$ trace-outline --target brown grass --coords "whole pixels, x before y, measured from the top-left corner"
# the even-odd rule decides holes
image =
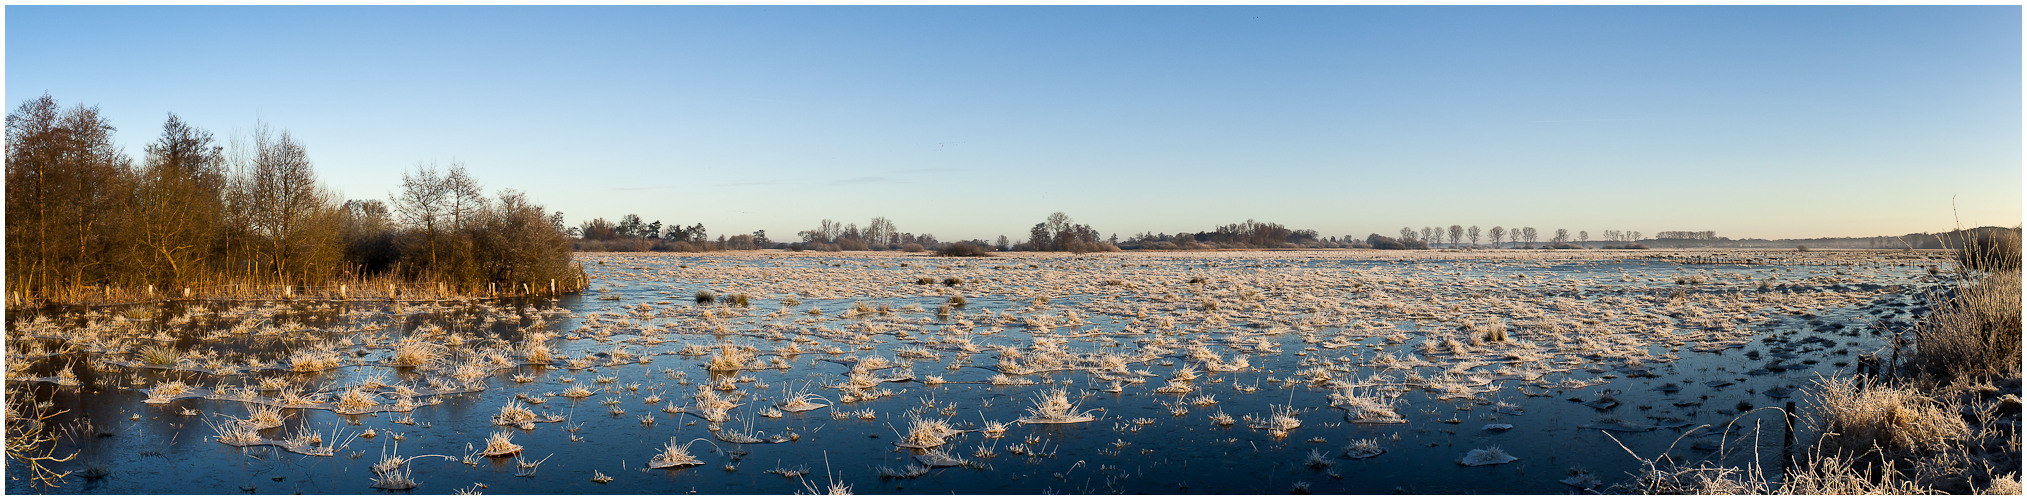
[[[1958,413],[1942,403],[1907,386],[1886,383],[1863,377],[1850,378],[1822,378],[1817,381],[1814,404],[1806,412],[1813,427],[1822,434],[1816,450],[1830,456],[1856,456],[1879,450],[1887,458],[1898,458],[1941,451],[1943,447],[1969,437],[1970,430]]]
[[[1954,297],[1939,307],[1913,330],[1915,352],[1910,360],[1913,368],[1944,381],[1964,377],[2019,376],[2021,363],[2021,274],[2014,272],[1990,274],[1969,285],[1958,288]]]

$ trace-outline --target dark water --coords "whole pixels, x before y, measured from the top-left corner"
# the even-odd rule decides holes
[[[632,350],[650,355],[650,362],[581,370],[553,367],[509,369],[488,377],[490,389],[408,412],[345,416],[322,410],[284,410],[286,425],[351,436],[373,428],[376,438],[355,437],[330,457],[305,456],[266,446],[237,448],[213,442],[207,419],[248,414],[243,403],[194,399],[149,405],[140,390],[116,388],[131,377],[246,383],[251,378],[199,376],[145,368],[103,375],[72,361],[83,387],[65,388],[42,382],[11,382],[9,391],[30,390],[64,414],[50,422],[59,427],[87,420],[98,430],[60,440],[59,451],[80,453],[57,469],[76,471],[58,488],[31,487],[10,462],[7,492],[109,494],[377,494],[369,467],[385,453],[408,457],[421,494],[445,494],[481,483],[488,494],[787,494],[835,479],[858,493],[1287,493],[1300,481],[1313,493],[1567,493],[1579,490],[1558,482],[1579,466],[1608,484],[1624,480],[1645,458],[1703,459],[1715,452],[1691,449],[1692,442],[1724,443],[1729,464],[1756,459],[1778,472],[1785,431],[1779,412],[1764,409],[1804,399],[1813,377],[1854,370],[1859,355],[1880,351],[1885,342],[1874,324],[1911,323],[1927,290],[1940,285],[1915,268],[1835,265],[1697,266],[1689,272],[1745,274],[1751,278],[1688,288],[1694,293],[1738,293],[1775,274],[1791,289],[1849,287],[1871,297],[1856,305],[1753,324],[1751,342],[1716,354],[1680,349],[1678,361],[1644,366],[1654,377],[1630,376],[1638,369],[1605,364],[1546,376],[1544,380],[1604,378],[1602,385],[1560,391],[1512,381],[1476,400],[1436,400],[1429,391],[1410,390],[1394,403],[1409,424],[1354,424],[1329,403],[1327,387],[1266,381],[1294,376],[1305,345],[1295,332],[1273,336],[1280,354],[1254,354],[1247,372],[1204,374],[1190,397],[1209,394],[1219,403],[1171,416],[1159,375],[1117,394],[1079,390],[1107,386],[1078,371],[1026,376],[1046,385],[922,384],[918,378],[934,374],[953,382],[978,382],[995,375],[995,352],[939,351],[942,360],[914,363],[918,381],[881,384],[897,395],[770,419],[755,413],[790,390],[804,387],[834,400],[839,392],[817,386],[842,377],[847,369],[822,352],[784,357],[790,370],[741,370],[769,387],[739,384],[749,397],[724,428],[799,436],[786,443],[738,445],[715,440],[698,417],[657,411],[669,401],[683,403],[709,380],[703,357],[667,354],[689,343],[715,344],[722,336],[681,330],[663,335],[678,342]],[[1398,270],[1403,266],[1431,266],[1428,287],[1463,287],[1463,280],[1520,273],[1595,283],[1540,291],[1586,300],[1616,294],[1651,294],[1665,286],[1616,282],[1624,273],[1676,274],[1677,265],[1636,259],[1579,262],[1359,261],[1267,257],[1173,263],[1221,272],[1294,267]],[[516,477],[515,459],[481,459],[475,466],[429,455],[460,457],[498,429],[488,419],[518,395],[556,392],[572,385],[597,386],[600,394],[580,400],[551,396],[536,412],[566,414],[570,421],[512,431],[527,460],[545,460],[532,476]],[[892,446],[926,398],[960,429],[991,420],[1009,423],[1003,438],[965,433],[943,448],[974,463],[908,479],[882,478],[878,468],[904,469],[916,453]],[[677,280],[606,280],[605,291],[534,304],[578,313],[548,327],[566,333],[581,325],[583,313],[668,300],[676,307],[707,283]],[[1095,422],[1046,425],[1012,424],[1050,381],[1086,395],[1082,408],[1103,408]],[[1207,416],[1220,409],[1237,418],[1284,404],[1300,409],[1301,427],[1278,439],[1244,425],[1217,426]],[[382,366],[353,366],[312,376],[317,385],[342,388],[374,375],[399,383],[416,375]],[[669,470],[643,469],[669,439],[709,439],[690,448],[706,465]],[[1309,354],[1332,359],[1356,350],[1411,354],[1423,332],[1409,325],[1406,343],[1369,342]],[[1686,421],[1690,426],[1644,432],[1609,432],[1578,427],[1610,416],[1635,424]],[[1469,450],[1494,445],[1520,460],[1500,466],[1462,467],[1456,461]],[[572,357],[610,351],[610,344],[590,337],[550,343]],[[1343,446],[1363,437],[1377,439],[1388,452],[1364,461],[1343,457]],[[1019,297],[974,295],[967,309],[1001,311],[1028,305]],[[425,321],[453,325],[474,317],[453,312],[389,321],[398,333]],[[803,299],[794,312],[818,306],[830,317],[864,299]],[[271,357],[303,342],[240,343],[236,347]],[[1025,345],[1032,334],[1016,325],[990,339],[994,345]],[[879,298],[878,303],[935,309],[940,297]],[[1602,391],[1616,391],[1620,406],[1602,411],[1567,399],[1595,400]],[[894,350],[913,345],[886,333],[872,351],[892,359]],[[1165,376],[1187,358],[1179,351],[1168,362],[1134,367]],[[28,371],[44,374],[85,354],[42,361]],[[664,259],[695,266],[739,265],[720,258]],[[1088,328],[1116,332],[1117,322],[1087,313]],[[1072,351],[1106,349],[1099,338],[1071,340]],[[875,412],[876,419],[833,418],[832,409]],[[1053,297],[1051,306],[1072,309],[1092,297]],[[808,469],[800,480],[764,472],[779,467]],[[1696,427],[1729,425],[1730,433],[1682,435]],[[820,266],[818,258],[774,261],[783,267]],[[515,324],[495,324],[489,331],[516,341]],[[1313,449],[1334,463],[1313,467],[1304,460]],[[1819,276],[1839,276],[1839,284],[1798,285]],[[1519,405],[1523,416],[1494,412],[1501,402]],[[532,384],[513,383],[514,373],[540,374]],[[754,311],[774,311],[776,301],[754,300]],[[609,414],[606,398],[618,398],[623,415]],[[995,450],[991,459],[973,456],[982,444]],[[1234,391],[1233,382],[1259,387],[1256,393]],[[1493,423],[1513,425],[1507,432],[1482,430]],[[1007,448],[1018,443],[1032,452],[1016,455]],[[665,402],[648,405],[644,397],[659,393]],[[663,370],[686,373],[686,386]],[[593,384],[600,375],[618,378],[612,384]],[[86,468],[104,472],[104,477],[83,478]],[[614,480],[594,484],[594,471]],[[823,263],[857,262],[830,256]],[[349,321],[326,316],[322,325]],[[1373,375],[1365,368],[1344,378]]]

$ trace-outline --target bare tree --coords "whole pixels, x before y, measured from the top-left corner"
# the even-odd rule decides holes
[[[1451,225],[1448,229],[1449,242],[1453,247],[1460,243],[1465,235],[1465,230],[1463,226],[1459,225]]]
[[[437,172],[433,163],[418,164],[413,174],[403,172],[403,189],[397,194],[391,195],[398,220],[407,227],[421,231],[426,245],[429,269],[438,269],[438,244],[442,234],[449,229],[448,213],[451,202],[449,190],[444,180]],[[586,229],[586,237],[591,238],[591,228]]]
[[[1589,235],[1587,231],[1580,230],[1578,233],[1578,240],[1580,245],[1585,244],[1589,239]]]
[[[1410,227],[1404,227],[1400,229],[1400,234],[1403,244],[1412,241],[1417,240],[1417,233]]]
[[[447,203],[445,212],[453,231],[470,231],[478,225],[478,215],[486,208],[488,201],[480,185],[467,171],[462,162],[453,161],[442,181]]]
[[[1524,227],[1522,230],[1523,238],[1527,245],[1531,247],[1538,239],[1538,232],[1536,228],[1530,227]]]
[[[210,253],[212,244],[219,229],[225,180],[223,147],[213,144],[213,134],[185,124],[173,113],[168,116],[159,140],[146,146],[146,156],[128,210],[139,222],[134,235],[145,249],[142,258],[151,283],[170,288],[186,284],[195,269]]]
[[[1501,226],[1494,226],[1489,231],[1489,236],[1492,243],[1495,248],[1499,247],[1501,243],[1507,235],[1507,230]]]
[[[1473,225],[1468,228],[1467,233],[1472,246],[1476,247],[1479,243],[1481,235],[1481,230],[1479,226]]]
[[[276,279],[286,282],[301,282],[316,276],[322,266],[331,263],[335,247],[330,241],[335,232],[331,197],[318,183],[305,149],[285,130],[275,135],[265,124],[257,125],[253,138],[252,162],[242,168],[243,180],[239,183],[252,231],[260,238],[260,252]]]
[[[1551,243],[1561,244],[1569,242],[1570,235],[1568,229],[1557,229]]]
[[[98,108],[79,105],[64,111],[49,95],[25,103],[7,117],[7,270],[9,288],[42,290],[114,279],[111,262],[120,256],[112,240],[123,236],[120,206],[128,192],[131,160],[112,143],[113,125],[101,116]]]
[[[1072,233],[1073,223],[1072,219],[1063,212],[1058,211],[1049,215],[1044,222],[1053,240],[1050,245],[1050,249],[1058,251],[1068,250],[1069,242],[1064,238]]]
[[[812,230],[797,232],[806,244],[834,244],[838,238],[842,236],[843,228],[835,221],[828,219],[823,219],[817,228]]]
[[[899,246],[898,241],[898,233],[892,221],[883,216],[875,216],[864,229],[864,235],[870,248],[877,250],[882,250]]]

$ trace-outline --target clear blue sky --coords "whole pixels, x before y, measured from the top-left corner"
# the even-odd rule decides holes
[[[461,160],[491,189],[514,187],[577,221],[636,213],[649,220],[705,224],[715,235],[763,230],[782,241],[826,218],[859,223],[884,214],[905,231],[953,239],[1020,235],[1051,212],[1062,211],[1106,234],[1193,231],[1250,218],[1344,236],[1448,224],[1601,230],[1712,230],[1729,237],[1867,236],[1950,229],[1952,195],[1965,225],[2016,225],[2022,220],[2022,15],[2018,6],[1894,7],[240,7],[7,6],[5,56],[7,108],[48,92],[64,104],[98,104],[119,128],[118,140],[137,157],[171,111],[222,136],[247,132],[261,119],[302,139],[327,184],[351,198],[384,198],[418,162]]]

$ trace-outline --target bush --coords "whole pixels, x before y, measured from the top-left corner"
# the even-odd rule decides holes
[[[1384,236],[1375,233],[1369,235],[1367,239],[1367,243],[1372,248],[1386,250],[1399,250],[1410,249],[1425,250],[1429,249],[1427,243],[1419,240],[1410,239],[1402,240]]]
[[[922,252],[926,249],[921,244],[913,243],[909,243],[902,247],[902,251],[913,253]]]
[[[1805,245],[1799,245],[1796,247],[1796,251],[1801,252],[1807,252],[1811,251],[1810,248]]]
[[[937,252],[938,255],[948,257],[983,257],[992,255],[985,248],[968,242],[958,242],[947,245]]]

